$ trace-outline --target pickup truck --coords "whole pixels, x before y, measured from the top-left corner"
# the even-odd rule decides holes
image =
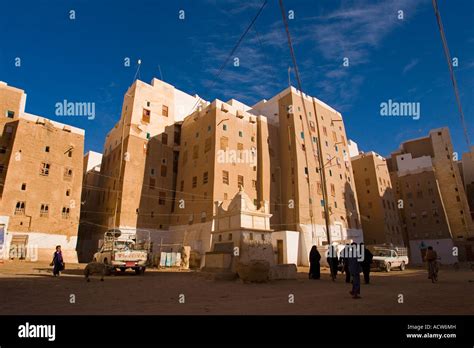
[[[374,251],[374,255],[372,263],[373,267],[384,271],[389,272],[393,269],[398,267],[402,272],[405,268],[409,261],[408,256],[404,255],[399,255],[396,250],[390,249],[380,249]]]
[[[143,274],[146,269],[148,258],[150,252],[149,247],[149,234],[148,237],[148,243],[138,241],[136,232],[113,229],[115,230],[110,230],[105,233],[103,243],[100,249],[94,254],[93,261],[106,264],[112,270],[119,270],[124,273],[128,269],[133,269],[138,274]]]

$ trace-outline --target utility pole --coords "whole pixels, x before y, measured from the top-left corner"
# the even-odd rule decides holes
[[[319,172],[321,181],[322,190],[324,206],[326,233],[328,244],[331,244],[331,239],[329,219],[330,219],[329,212],[327,189],[325,171],[325,166],[323,162],[321,140],[318,117],[316,113],[316,107],[313,100],[312,102],[315,115],[315,121],[317,132],[318,147],[317,151],[318,155]],[[300,93],[306,121],[308,129],[310,129],[304,98],[304,95],[298,69],[295,55],[289,30],[286,14],[284,7],[283,0],[279,0],[282,17],[285,28],[286,34],[294,68],[295,76],[298,84],[298,88]],[[308,190],[310,198],[311,219],[312,230],[314,227],[312,213],[312,200],[310,186],[308,181]],[[315,154],[314,145],[311,140],[311,148]],[[307,152],[305,151],[306,162],[308,166]],[[308,175],[309,173],[309,167],[308,169]],[[303,141],[306,142],[305,138]]]

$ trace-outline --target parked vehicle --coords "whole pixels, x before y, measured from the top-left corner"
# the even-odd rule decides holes
[[[119,270],[124,272],[128,269],[132,269],[138,274],[142,274],[145,272],[151,250],[150,233],[147,233],[138,240],[137,235],[137,231],[133,230],[128,230],[115,229],[107,231],[104,235],[103,243],[99,251],[94,254],[93,261],[106,264],[112,270]],[[142,231],[139,232],[143,235]]]
[[[385,248],[373,247],[373,255],[374,255],[371,267],[384,271],[389,272],[394,268],[398,268],[402,271],[405,270],[406,265],[408,265],[409,261],[406,248]]]

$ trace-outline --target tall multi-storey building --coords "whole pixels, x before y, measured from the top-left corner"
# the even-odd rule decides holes
[[[23,90],[8,86],[6,83],[0,82],[0,126],[1,132],[0,143],[0,222],[1,244],[6,258],[17,257],[35,258],[41,260],[51,260],[56,245],[61,245],[66,262],[77,262],[76,246],[79,222],[83,164],[82,160],[84,144],[84,130],[76,128],[25,112],[26,96]]]
[[[426,248],[431,245],[438,251],[443,263],[458,262],[458,252],[460,259],[466,258],[469,248],[469,240],[474,236],[474,227],[472,218],[469,212],[469,207],[458,165],[453,160],[453,148],[448,128],[440,128],[430,131],[429,136],[407,141],[401,144],[400,149],[391,155],[388,165],[397,195],[402,205],[401,216],[412,258],[415,263],[421,263]],[[459,248],[457,252],[455,246]]]
[[[470,215],[474,220],[474,145],[470,150],[470,151],[463,154],[461,162],[462,173],[464,186],[466,193],[470,210]]]
[[[102,190],[100,186],[100,170],[102,158],[102,154],[93,151],[89,151],[84,155],[83,164],[83,179],[81,199],[81,213],[80,232],[78,236],[77,249],[79,262],[88,262],[92,259],[93,253],[97,251],[98,245],[98,236],[96,232],[100,219],[100,215],[96,213],[100,207],[99,204]]]
[[[147,229],[154,232],[155,241],[189,245],[202,256],[211,249],[215,215],[219,208],[225,209],[240,189],[255,204],[256,214],[271,214],[271,228],[281,234],[291,233],[300,264],[307,264],[309,251],[312,245],[320,245],[327,242],[325,220],[327,211],[331,233],[331,241],[362,241],[362,237],[355,188],[342,116],[335,110],[313,97],[304,96],[291,86],[270,100],[263,100],[252,107],[233,99],[226,102],[218,100],[209,103],[188,95],[155,78],[150,85],[137,80],[125,94],[121,119],[107,135],[100,172],[98,210],[82,214],[86,221],[99,226],[96,238],[106,229],[113,227]],[[327,203],[323,198],[323,189],[328,191]],[[320,167],[318,156],[323,160]]]
[[[402,228],[399,216],[398,209],[397,198],[393,189],[385,158],[376,153],[372,152],[360,153],[351,157],[352,166],[354,175],[365,243],[369,245],[389,243],[399,246],[403,246],[404,242],[402,232]]]
[[[181,128],[181,140],[174,214],[172,218],[173,224],[171,229],[177,240],[187,241],[193,249],[203,252],[209,251],[211,246],[211,233],[214,228],[213,219],[218,207],[214,202],[219,202],[225,210],[241,187],[258,209],[265,208],[265,202],[269,202],[269,172],[266,118],[247,112],[250,108],[235,100],[231,100],[226,103],[215,99],[211,104],[196,111],[184,119]]]
[[[120,119],[106,137],[100,171],[98,209],[83,214],[84,228],[87,224],[96,226],[95,232],[90,234],[92,244],[101,239],[105,230],[115,227],[125,229],[146,229],[152,232],[168,229],[173,206],[174,192],[177,170],[178,150],[180,131],[180,122],[199,105],[200,97],[189,95],[158,79],[153,79],[150,85],[137,79],[125,94]],[[151,233],[153,238],[157,233]]]
[[[269,100],[263,100],[252,107],[254,112],[267,116],[269,127],[269,142],[271,189],[271,225],[275,231],[287,230],[299,232],[299,264],[307,264],[309,251],[312,245],[321,245],[328,242],[326,230],[326,217],[330,228],[330,241],[363,241],[362,233],[347,139],[342,115],[332,108],[316,98],[303,94],[293,87],[289,87]],[[327,202],[323,198],[324,189],[327,193]]]

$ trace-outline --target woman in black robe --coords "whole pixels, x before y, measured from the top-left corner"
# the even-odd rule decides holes
[[[53,274],[55,277],[60,275],[60,271],[64,270],[64,263],[61,250],[61,246],[57,245],[56,250],[53,255],[53,260],[51,263],[51,264],[53,267]]]
[[[332,280],[335,281],[337,275],[338,269],[339,261],[337,253],[337,250],[335,246],[331,245],[328,250],[327,262],[328,262],[330,269]]]
[[[309,259],[310,263],[309,278],[312,279],[320,279],[320,262],[321,256],[316,246],[313,246],[310,252]]]

